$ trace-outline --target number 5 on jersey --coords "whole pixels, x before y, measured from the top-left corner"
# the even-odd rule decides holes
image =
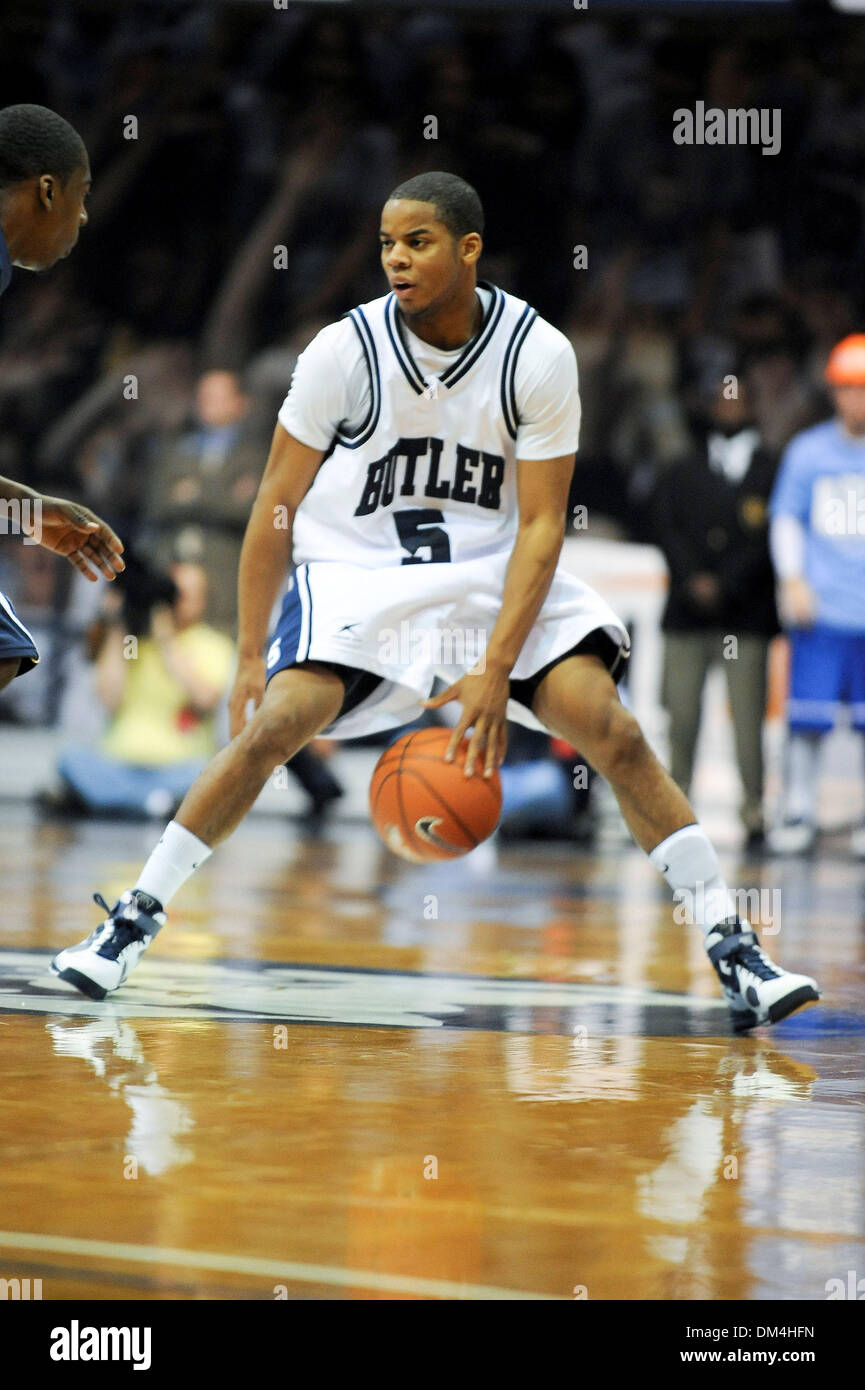
[[[435,509],[415,509],[394,512],[394,520],[401,545],[408,554],[400,560],[402,565],[435,562],[449,562],[451,558],[450,544],[447,532],[438,524],[444,521],[443,512]]]

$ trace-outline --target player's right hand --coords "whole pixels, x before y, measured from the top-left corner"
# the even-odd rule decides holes
[[[261,657],[252,659],[240,659],[233,687],[229,699],[230,737],[235,738],[243,729],[248,719],[261,703],[264,694],[266,679],[265,659]]]
[[[800,577],[783,581],[780,591],[780,604],[782,621],[786,626],[794,628],[806,628],[812,626],[816,617],[816,596],[808,582]]]
[[[90,581],[96,582],[100,574],[110,582],[126,568],[122,558],[123,544],[108,524],[83,505],[58,498],[42,496],[38,498],[39,504],[38,521],[28,531],[40,545],[66,558]]]

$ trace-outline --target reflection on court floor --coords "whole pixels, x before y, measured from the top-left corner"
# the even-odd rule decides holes
[[[154,836],[151,828],[115,825],[50,829],[18,817],[4,825],[0,858],[11,893],[0,933],[0,1036],[3,1060],[0,1222],[0,1279],[42,1279],[42,1298],[434,1298],[825,1299],[852,1270],[865,1274],[865,1155],[862,867],[835,858],[804,865],[726,865],[730,877],[780,893],[780,928],[769,949],[791,969],[807,965],[823,980],[824,1002],[771,1030],[733,1037],[699,943],[678,926],[642,855],[627,850],[588,856],[561,846],[497,850],[494,845],[452,867],[417,869],[391,858],[365,828],[336,827],[321,841],[305,840],[276,820],[246,825],[186,890],[156,946],[126,988],[101,1005],[85,1000],[46,973],[50,953],[98,915],[87,895],[121,889]]]

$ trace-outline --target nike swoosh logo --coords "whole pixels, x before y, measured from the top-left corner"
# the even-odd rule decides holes
[[[463,854],[463,847],[456,846],[437,834],[436,829],[443,822],[441,817],[426,816],[418,819],[415,824],[415,832],[425,841],[435,846],[449,851],[449,852]]]

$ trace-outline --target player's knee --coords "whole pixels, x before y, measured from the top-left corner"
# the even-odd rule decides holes
[[[611,703],[606,709],[602,720],[597,770],[611,782],[627,781],[630,773],[635,765],[642,757],[646,747],[643,733],[636,719],[626,708],[616,701]]]
[[[298,741],[305,741],[297,726],[297,721],[291,710],[280,702],[261,707],[250,721],[244,732],[247,753],[252,759],[275,765],[288,759],[300,745]]]

